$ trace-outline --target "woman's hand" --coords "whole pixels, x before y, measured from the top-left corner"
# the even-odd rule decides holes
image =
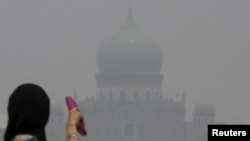
[[[77,134],[77,125],[81,122],[79,121],[84,120],[83,117],[83,116],[79,110],[78,108],[75,108],[69,111],[67,123],[66,128],[67,135],[70,135]]]

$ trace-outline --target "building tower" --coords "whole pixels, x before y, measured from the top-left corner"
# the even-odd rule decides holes
[[[193,122],[196,123],[203,123],[207,124],[214,123],[215,121],[216,112],[216,108],[215,105],[212,104],[208,99],[206,95],[205,95],[202,101],[196,104],[193,115]]]
[[[162,87],[163,76],[160,72],[163,60],[163,54],[159,45],[153,40],[145,35],[136,24],[132,16],[131,6],[128,11],[128,15],[125,21],[116,34],[112,37],[105,40],[99,47],[97,51],[97,64],[99,71],[95,76],[96,80],[97,90],[95,98],[87,98],[79,104],[84,112],[88,132],[88,136],[84,139],[88,141],[167,141],[183,141],[185,136],[185,96],[178,100],[168,99],[163,96]]]
[[[187,123],[186,128],[187,128],[186,135],[186,141],[207,141],[207,130],[208,124],[223,124],[225,123],[220,123],[216,121],[215,120],[215,113],[216,109],[215,105],[211,104],[213,103],[209,101],[206,94],[205,94],[204,98],[198,103],[195,106],[195,108],[193,114],[193,121],[189,123]]]

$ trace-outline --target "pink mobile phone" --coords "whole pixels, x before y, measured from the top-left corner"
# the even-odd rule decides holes
[[[69,111],[76,107],[78,107],[77,103],[75,101],[72,97],[68,96],[65,98],[67,105]],[[87,133],[84,122],[82,119],[77,127],[77,130],[82,136],[86,136],[87,134]]]

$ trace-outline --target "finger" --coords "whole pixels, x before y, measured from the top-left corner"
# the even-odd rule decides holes
[[[69,111],[76,111],[80,112],[80,109],[78,107],[75,107]]]

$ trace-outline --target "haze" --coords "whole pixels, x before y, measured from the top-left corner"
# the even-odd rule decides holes
[[[249,52],[250,24],[249,9],[250,1],[220,0],[201,1],[197,0],[184,1],[168,0],[132,0],[133,16],[138,26],[146,33],[159,43],[164,53],[164,64],[161,71],[164,75],[163,91],[165,96],[173,96],[177,93],[185,92],[187,99],[187,120],[190,120],[195,104],[201,100],[205,94],[216,106],[216,112],[218,120],[233,123],[243,123],[250,119],[249,107],[250,91],[250,57]],[[0,8],[0,67],[1,113],[6,113],[8,96],[20,83],[31,82],[41,85],[57,102],[64,103],[64,96],[72,95],[76,92],[81,100],[86,96],[95,96],[96,87],[94,74],[98,72],[96,64],[96,50],[102,41],[114,34],[124,21],[127,15],[128,7],[128,0],[77,0],[73,1],[65,0],[35,1],[21,0],[23,1],[0,1]]]

